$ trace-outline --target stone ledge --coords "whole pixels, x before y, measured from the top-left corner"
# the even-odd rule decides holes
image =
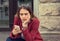
[[[41,4],[42,3],[53,2],[60,2],[60,0],[39,0]]]
[[[41,31],[40,32],[43,36],[43,34],[46,35],[44,34],[48,35],[46,34],[51,35],[60,35],[60,32],[58,31]]]

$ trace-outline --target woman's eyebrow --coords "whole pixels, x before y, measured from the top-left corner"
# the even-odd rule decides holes
[[[20,13],[20,14],[24,14],[23,13]],[[26,14],[28,13],[24,13],[25,14]]]

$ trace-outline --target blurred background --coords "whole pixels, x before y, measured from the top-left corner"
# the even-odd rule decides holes
[[[14,19],[13,21],[14,17],[14,16],[16,12],[18,7],[20,7],[21,4],[23,4],[27,5],[31,7],[33,12],[34,12],[34,15],[37,16],[40,21],[40,24],[39,29],[38,29],[41,34],[42,37],[44,41],[60,41],[60,0],[0,0],[0,41],[6,41],[7,36],[8,37],[12,27],[13,23]]]

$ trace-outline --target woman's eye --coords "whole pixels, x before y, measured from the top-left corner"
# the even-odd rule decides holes
[[[27,15],[27,13],[24,14]]]
[[[24,14],[19,14],[22,16]]]

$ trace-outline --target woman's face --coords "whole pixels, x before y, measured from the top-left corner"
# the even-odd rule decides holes
[[[22,21],[23,22],[27,20],[29,21],[30,19],[30,14],[28,10],[22,8],[19,13],[20,13],[20,17]]]

